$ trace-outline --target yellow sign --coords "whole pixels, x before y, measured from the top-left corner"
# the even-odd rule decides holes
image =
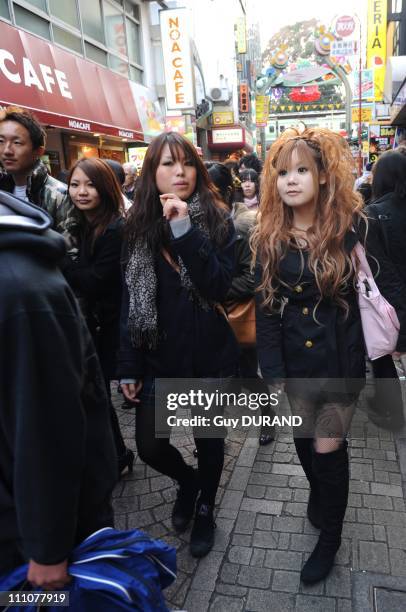
[[[354,123],[358,123],[359,121],[364,122],[371,122],[372,120],[372,108],[370,107],[361,107],[361,119],[359,116],[359,109],[360,108],[356,107],[352,109],[352,122]]]
[[[383,101],[386,57],[386,41],[387,19],[387,0],[368,0],[368,24],[367,47],[367,68],[374,68],[374,81],[375,101]]]
[[[212,113],[212,119],[213,125],[230,125],[234,124],[234,115],[233,111],[216,111]]]
[[[236,24],[236,29],[237,51],[239,53],[247,53],[246,34],[246,24],[245,17],[238,17]]]
[[[256,125],[259,127],[266,126],[269,116],[269,109],[270,97],[266,95],[257,95],[255,104],[256,110]]]

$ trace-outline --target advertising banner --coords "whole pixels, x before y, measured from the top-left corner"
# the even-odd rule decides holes
[[[244,16],[237,19],[236,26],[237,53],[247,53],[246,32],[246,22]]]
[[[374,100],[374,69],[366,69],[361,71],[361,85],[359,78],[360,74],[358,70],[354,74],[354,99],[360,99],[360,94],[362,100]],[[360,84],[361,86],[361,94],[360,93]]]
[[[374,162],[377,160],[380,154],[387,150],[393,149],[394,145],[396,128],[389,125],[383,125],[373,124],[369,126],[369,161]]]
[[[256,95],[256,127],[266,127],[269,117],[270,97],[266,95]]]
[[[386,57],[386,41],[387,19],[387,0],[368,0],[368,22],[367,45],[367,68],[374,69],[374,91],[375,101],[381,101],[383,98],[384,88]]]
[[[192,63],[190,41],[189,35],[190,31],[190,27],[187,8],[160,11],[160,20],[166,91],[166,101],[168,110],[181,110],[190,109],[195,108]]]

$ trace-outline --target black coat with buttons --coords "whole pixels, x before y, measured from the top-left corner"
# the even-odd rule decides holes
[[[271,313],[262,306],[263,298],[262,293],[256,293],[256,317],[257,345],[260,367],[263,378],[268,381],[287,378],[338,378],[365,379],[365,354],[362,328],[356,292],[350,279],[345,297],[349,307],[348,316],[339,306],[325,298],[314,311],[319,298],[319,291],[313,274],[307,266],[307,252],[301,251],[305,264],[302,274],[300,252],[292,249],[280,263],[280,277],[289,287],[281,286],[277,296],[286,300],[282,314]],[[346,249],[350,252],[359,238],[354,232],[349,232],[346,241]],[[261,283],[262,269],[258,263],[256,267],[256,287]]]

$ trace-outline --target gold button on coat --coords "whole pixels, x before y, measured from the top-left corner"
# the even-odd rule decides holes
[[[294,287],[294,291],[298,293],[301,293],[303,290],[301,285],[298,285]]]
[[[313,346],[313,342],[311,340],[307,340],[305,343],[305,345],[307,348],[311,348]]]
[[[302,314],[304,315],[308,315],[309,313],[309,309],[307,307],[303,307],[302,310]]]

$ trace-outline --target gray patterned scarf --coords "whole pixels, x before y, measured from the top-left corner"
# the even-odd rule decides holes
[[[125,279],[129,292],[129,305],[128,326],[132,344],[136,347],[144,346],[149,349],[155,349],[159,341],[157,308],[156,303],[157,279],[153,252],[142,239],[136,239],[133,243],[125,273]],[[187,200],[188,210],[192,225],[198,227],[206,237],[210,236],[205,216],[201,208],[199,196],[196,192]],[[188,292],[190,300],[195,300],[205,310],[209,310],[213,305],[200,295],[190,278],[182,259],[178,257],[181,284]]]

